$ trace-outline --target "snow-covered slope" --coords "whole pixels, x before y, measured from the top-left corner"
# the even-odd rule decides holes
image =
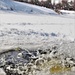
[[[31,14],[29,13],[34,14],[56,14],[52,9],[48,9],[43,7],[38,6],[25,3],[18,2],[9,0],[0,0],[0,9],[4,10],[8,10],[12,11],[10,10],[18,12],[28,13]]]
[[[10,0],[0,0],[0,9],[7,9],[10,10],[8,9],[13,8],[13,2]]]

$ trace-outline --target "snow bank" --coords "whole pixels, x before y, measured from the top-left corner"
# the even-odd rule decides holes
[[[62,14],[75,14],[75,11],[64,10],[60,10],[61,13],[62,11]]]

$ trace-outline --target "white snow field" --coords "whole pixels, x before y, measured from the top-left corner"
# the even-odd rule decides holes
[[[70,10],[70,14],[67,13],[62,15],[62,14],[60,15],[56,13],[56,12],[51,9],[50,9],[43,7],[38,6],[25,3],[18,2],[9,0],[0,0],[0,51],[7,49],[21,47],[19,48],[35,49],[40,48],[44,48],[44,49],[55,45],[58,46],[58,49],[60,53],[62,53],[66,52],[66,54],[75,58],[75,12],[73,11],[71,12]],[[68,72],[64,74],[59,74],[62,75],[74,75],[75,73],[75,72],[69,73]],[[45,73],[39,72],[41,73],[36,75],[46,75]],[[56,74],[46,74],[49,75],[58,75]],[[66,12],[65,9],[64,12]],[[63,12],[62,10],[61,12]]]
[[[24,3],[8,0],[0,0],[0,49],[15,47],[21,46],[22,47],[26,47],[28,48],[34,46],[32,45],[36,45],[33,47],[44,45],[44,43],[56,40],[58,39],[59,40],[64,39],[62,40],[68,41],[66,40],[73,41],[74,41],[75,37],[74,30],[75,20],[74,22],[75,18],[74,16],[71,16],[71,17],[67,15],[68,16],[63,15],[59,15],[55,12],[53,10],[38,6]],[[12,8],[13,10],[10,9]],[[34,11],[29,11],[32,10]],[[74,15],[73,13],[72,15]]]

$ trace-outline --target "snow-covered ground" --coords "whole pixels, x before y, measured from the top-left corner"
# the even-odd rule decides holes
[[[40,45],[44,44],[42,43],[47,41],[48,42],[52,40],[58,39],[61,40],[61,39],[65,40],[69,40],[74,41],[75,36],[74,31],[74,27],[75,21],[74,23],[75,17],[73,16],[71,16],[71,17],[67,15],[66,16],[64,15],[59,15],[54,11],[53,10],[42,7],[29,4],[23,3],[18,2],[9,0],[0,0],[0,5],[1,3],[0,8],[1,8],[0,13],[0,48],[4,48],[5,46],[5,48],[18,46],[23,46],[23,44],[31,44],[33,45],[34,43],[38,45]],[[74,13],[70,13],[73,15],[74,15]],[[13,10],[10,9],[12,8]],[[18,44],[20,43],[20,45]],[[32,10],[34,11],[31,11]]]
[[[44,43],[56,40],[74,41],[75,37],[75,33],[73,32],[75,32],[74,27],[75,29],[75,15],[74,11],[69,11],[61,10],[62,14],[64,12],[67,13],[65,14],[70,13],[70,16],[69,14],[67,15],[63,14],[64,15],[59,15],[54,11],[52,9],[48,9],[43,7],[38,6],[24,3],[8,0],[0,0],[0,49],[8,48],[13,47],[19,47],[17,46],[31,48],[34,44],[35,46],[33,47],[38,47],[42,45],[44,45]]]
[[[48,9],[43,7],[27,4],[9,0],[0,0],[0,51],[5,49],[17,47],[25,48],[30,49],[45,48],[43,49],[50,47],[54,45],[57,45],[58,47],[59,52],[67,52],[68,55],[75,57],[75,28],[74,30],[75,26],[75,13],[74,11],[70,12],[72,11],[69,12],[71,14],[68,14],[68,11],[67,12],[66,14],[63,13],[63,16],[62,14],[60,15],[56,13],[56,12],[51,9]],[[66,12],[66,11],[62,11],[60,12]]]
[[[11,12],[13,13],[7,12],[5,14],[5,11],[1,11],[0,16],[1,17],[0,20],[0,39],[1,43],[0,41],[1,45],[0,43],[1,47],[0,48],[2,48],[3,46],[3,49],[5,44],[8,48],[9,45],[11,46],[18,45],[17,43],[35,43],[33,42],[40,43],[46,41],[51,41],[51,37],[52,39],[56,38],[61,39],[74,41],[75,36],[74,31],[74,27],[75,21],[74,23],[74,18],[67,18],[69,17],[62,15],[64,16],[54,15],[37,15],[25,14],[15,13]],[[56,34],[53,36],[51,36],[51,32],[52,33]],[[7,43],[8,45],[6,45]]]
[[[64,10],[60,10],[60,11],[63,15],[68,16],[72,18],[75,18],[75,11]]]

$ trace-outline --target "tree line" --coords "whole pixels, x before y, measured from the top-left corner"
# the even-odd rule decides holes
[[[47,1],[40,0],[42,1],[36,0],[14,0],[17,1],[28,3],[37,5],[46,7],[52,9],[58,9],[71,10],[75,10],[75,0],[73,1],[71,0],[69,3],[68,0],[63,0],[60,2],[56,4],[55,2],[53,3],[52,4],[51,0],[45,0]]]

